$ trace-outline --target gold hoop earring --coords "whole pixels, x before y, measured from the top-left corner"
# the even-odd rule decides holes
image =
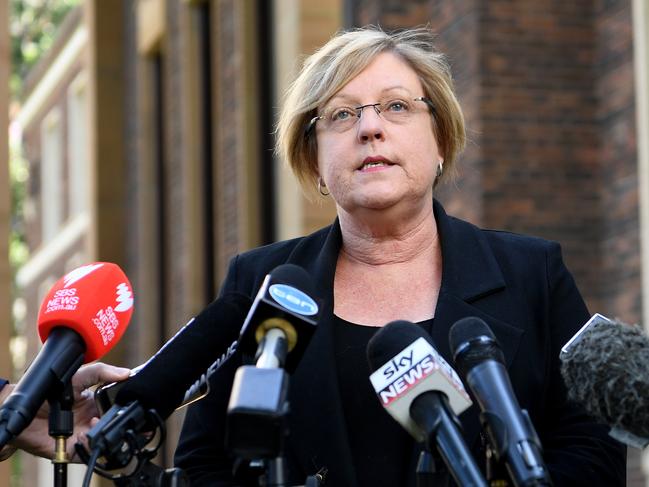
[[[326,196],[330,195],[330,192],[328,191],[325,192],[326,186],[323,181],[322,178],[318,178],[318,190],[321,195],[326,197]]]

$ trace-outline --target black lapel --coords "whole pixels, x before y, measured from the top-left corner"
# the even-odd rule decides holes
[[[337,220],[320,240],[304,239],[292,252],[288,261],[302,266],[314,280],[322,304],[322,314],[316,331],[300,364],[291,378],[289,397],[293,416],[291,422],[295,427],[290,433],[288,443],[307,474],[312,474],[324,467],[329,469],[329,485],[334,481],[336,486],[352,487],[357,485],[346,429],[334,363],[333,324],[333,283],[337,259],[341,243],[340,229]]]
[[[506,284],[499,265],[495,258],[486,238],[480,229],[466,222],[447,216],[440,204],[435,201],[434,205],[436,221],[442,250],[443,262],[442,283],[435,314],[435,319],[432,336],[437,350],[448,360],[452,359],[448,339],[449,328],[459,319],[469,316],[477,316],[487,322],[502,346],[507,365],[510,365],[516,352],[522,330],[485,313],[480,308],[481,299],[500,293],[503,297],[503,303],[506,302]]]

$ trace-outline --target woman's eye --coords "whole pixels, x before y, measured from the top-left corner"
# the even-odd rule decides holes
[[[334,110],[331,116],[332,121],[341,121],[346,120],[355,115],[351,109],[347,108],[340,108],[335,110]]]
[[[399,100],[394,100],[387,103],[386,104],[386,108],[388,111],[395,112],[407,111],[408,110],[408,106],[406,102]]]

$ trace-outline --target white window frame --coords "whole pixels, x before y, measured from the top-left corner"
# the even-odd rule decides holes
[[[67,163],[68,171],[68,197],[69,217],[71,218],[89,210],[89,148],[88,141],[89,133],[88,126],[89,122],[87,76],[85,72],[81,72],[76,77],[67,90],[67,118],[68,128],[67,137],[68,159]]]
[[[61,111],[59,107],[54,107],[46,116],[41,124],[40,190],[41,214],[42,244],[45,244],[56,236],[63,221],[63,129],[61,117]]]

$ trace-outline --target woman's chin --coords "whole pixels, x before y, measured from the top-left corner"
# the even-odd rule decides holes
[[[421,207],[428,200],[432,207],[432,198],[425,193],[420,195],[413,192],[395,191],[394,188],[390,190],[368,192],[363,194],[356,194],[355,197],[349,199],[348,204],[340,204],[347,212],[361,214],[366,211],[392,211],[396,210],[405,211],[414,210]]]
[[[384,193],[377,192],[358,199],[355,206],[360,210],[374,210],[378,211],[383,210],[387,210],[396,206],[405,201],[406,197],[403,195],[398,195],[393,192],[389,193],[388,192]]]

